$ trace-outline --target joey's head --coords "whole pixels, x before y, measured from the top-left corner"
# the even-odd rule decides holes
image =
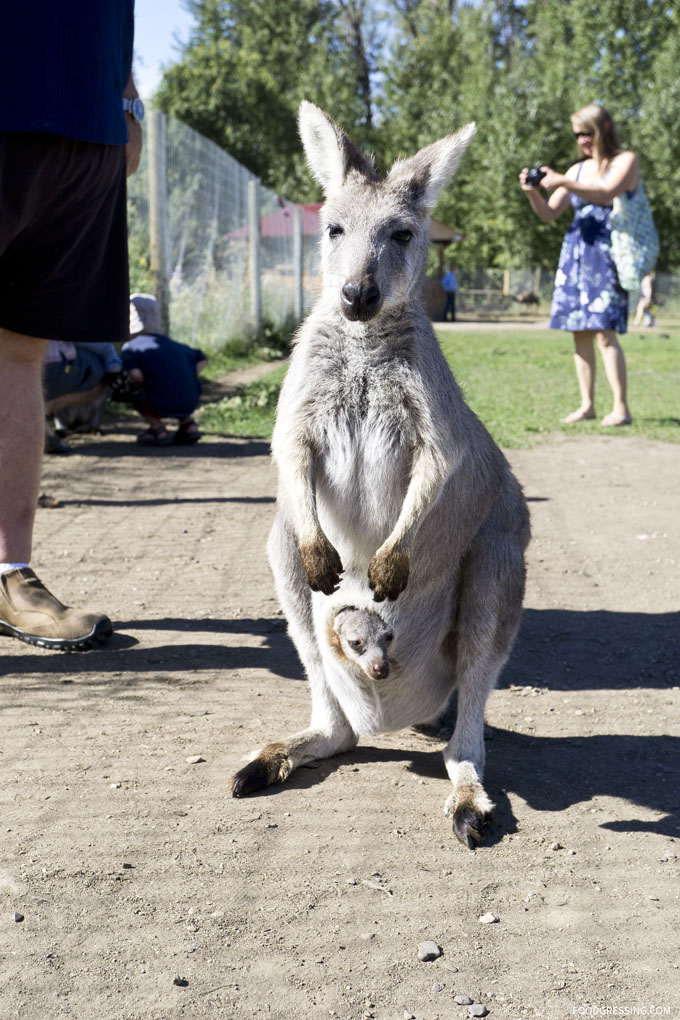
[[[321,259],[324,297],[350,322],[368,323],[385,311],[393,311],[419,297],[429,241],[429,214],[441,190],[452,176],[475,131],[474,123],[424,148],[411,158],[397,161],[384,179],[379,178],[371,159],[360,152],[345,133],[312,103],[302,102],[299,114],[299,128],[310,169],[324,189],[326,200],[321,213],[322,235]]]
[[[356,609],[355,607],[344,607],[337,612],[333,620],[331,632],[331,644],[339,655],[357,664],[371,680],[385,679],[389,675],[390,667],[388,656],[389,647],[393,639],[392,631],[379,614],[373,611]]]

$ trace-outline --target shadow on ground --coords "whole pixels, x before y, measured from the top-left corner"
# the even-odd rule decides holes
[[[122,621],[108,646],[96,652],[66,654],[27,649],[26,654],[0,655],[0,674],[5,681],[26,674],[32,681],[23,694],[27,702],[58,683],[75,683],[79,697],[120,692],[140,698],[155,698],[159,689],[180,683],[204,683],[203,673],[221,672],[227,685],[230,672],[254,667],[298,682],[304,675],[282,619],[167,619]],[[603,796],[631,802],[664,816],[653,820],[636,817],[632,806],[630,820],[603,818],[599,825],[617,831],[646,831],[674,837],[680,833],[680,739],[676,737],[622,734],[554,738],[491,728],[486,781],[488,791],[497,804],[496,820],[484,842],[494,842],[517,827],[507,794],[518,794],[533,810],[553,812]],[[680,613],[656,614],[528,610],[514,651],[500,685],[521,684],[561,691],[577,690],[606,691],[627,688],[666,688],[677,681]],[[303,788],[320,782],[339,768],[360,769],[385,762],[404,761],[416,775],[446,779],[440,750],[453,725],[452,711],[448,711],[432,737],[427,730],[419,734],[427,749],[416,752],[378,748],[363,744],[348,753],[295,773],[288,783]],[[151,647],[125,633],[126,628],[137,631],[186,633],[197,640]],[[199,634],[261,636],[259,647],[200,642]],[[275,794],[274,787],[257,796]]]
[[[115,435],[105,434],[94,437],[90,440],[82,438],[68,437],[72,445],[73,453],[83,457],[110,458],[132,457],[137,458],[165,458],[234,459],[269,455],[271,447],[267,439],[255,436],[238,436],[226,433],[214,433],[206,434],[206,439],[190,446],[182,445],[150,447],[137,444],[136,437],[140,429],[118,430]]]
[[[510,659],[503,672],[499,686],[503,688],[513,684],[544,686],[552,690],[585,690],[669,687],[680,683],[680,613],[648,614],[603,611],[543,610],[525,610],[521,629]]]
[[[596,821],[600,828],[618,832],[646,832],[675,837],[680,836],[680,738],[668,736],[596,735],[574,738],[552,738],[531,736],[497,728],[489,730],[485,787],[496,806],[493,821],[485,833],[483,845],[494,845],[519,828],[508,794],[520,796],[532,810],[539,812],[561,812],[573,805],[590,803],[594,797],[609,797],[625,802],[631,816],[625,819],[608,817],[608,806],[598,808]],[[442,781],[442,806],[449,789],[442,756],[443,742],[423,737],[433,749],[414,752],[360,744],[354,750],[298,770],[286,781],[286,788],[307,789],[320,783],[339,770],[348,774],[395,762],[407,763],[408,771],[425,778]],[[274,796],[284,788],[280,784],[250,795],[248,799]],[[660,815],[654,819],[637,815],[635,805]],[[377,768],[375,782],[384,782],[384,774]],[[350,778],[345,794],[351,797]]]
[[[679,683],[678,666],[680,659],[680,613],[653,614],[558,610],[526,610],[518,639],[499,683],[501,689],[517,684],[561,691],[647,688],[666,689]],[[288,679],[302,680],[304,674],[282,618],[219,618],[190,620],[174,618],[114,620],[115,632],[110,642],[99,650],[83,653],[53,653],[29,650],[24,654],[0,655],[0,676],[41,672],[53,677],[126,672],[127,676],[155,671],[161,665],[171,673],[168,684],[183,673],[258,668]],[[199,634],[230,635],[246,634],[264,638],[260,646],[247,646],[201,641]],[[194,635],[196,640],[163,644],[155,632]],[[154,632],[153,647],[125,632]]]

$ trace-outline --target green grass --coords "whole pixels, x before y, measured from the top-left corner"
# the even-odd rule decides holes
[[[621,429],[603,429],[598,421],[611,407],[611,395],[598,352],[596,383],[598,420],[563,426],[559,419],[578,406],[579,399],[573,360],[573,343],[571,334],[548,330],[512,331],[499,328],[485,333],[461,328],[438,334],[444,353],[469,403],[502,448],[531,447],[557,431],[572,435],[600,434],[641,436],[652,439],[680,442],[680,325],[675,323],[652,330],[632,330],[622,340],[628,368],[629,400],[634,420],[632,426]],[[280,367],[252,386],[242,389],[239,401],[229,400],[205,407],[201,413],[201,426],[208,431],[268,437],[273,426],[276,397],[286,369]]]
[[[229,372],[263,362],[283,358],[289,353],[293,327],[292,323],[284,323],[278,327],[266,321],[258,333],[245,333],[241,336],[230,339],[218,350],[207,349],[208,362],[201,376],[207,380],[219,379]]]
[[[652,439],[680,442],[680,329],[631,331],[622,340],[628,371],[629,402],[634,420],[631,426],[621,429],[603,429],[598,422],[611,408],[611,395],[600,356],[596,353],[596,399],[597,419],[570,426],[562,425],[560,419],[580,405],[573,359],[572,334],[549,330],[528,333],[499,331],[493,333],[451,332],[439,335],[445,355],[471,406],[501,446],[508,448],[530,446],[552,433],[637,435]]]
[[[273,428],[278,396],[286,370],[286,365],[276,368],[256,382],[240,388],[235,396],[225,398],[215,403],[203,405],[196,414],[202,431],[225,434],[269,438]]]

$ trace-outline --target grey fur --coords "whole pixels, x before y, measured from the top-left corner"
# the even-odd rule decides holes
[[[284,778],[301,764],[350,749],[361,734],[396,729],[433,718],[457,687],[458,711],[455,733],[443,753],[453,790],[445,805],[458,838],[471,847],[493,807],[482,786],[484,758],[483,723],[485,704],[509,653],[520,622],[525,573],[523,552],[529,539],[529,516],[521,490],[500,450],[464,401],[439,347],[420,297],[430,228],[428,212],[458,163],[475,130],[473,124],[394,165],[384,181],[321,110],[303,102],[299,120],[308,160],[327,192],[322,214],[322,291],[316,306],[300,330],[279,401],[272,451],[279,470],[278,509],[268,548],[278,594],[310,683],[313,711],[309,728],[261,750],[233,779],[236,796]],[[335,655],[328,638],[340,605],[372,612],[380,602],[380,616],[394,634],[390,678],[367,683]]]

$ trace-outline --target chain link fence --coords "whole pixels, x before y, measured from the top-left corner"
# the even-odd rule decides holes
[[[458,287],[456,302],[457,315],[470,318],[479,319],[529,315],[544,317],[549,315],[556,271],[538,268],[516,269],[468,269],[456,267]],[[656,273],[654,284],[654,306],[661,314],[675,316],[680,314],[680,276],[668,273]],[[425,293],[428,310],[434,322],[443,319],[445,299],[439,276],[426,279]],[[640,291],[630,291],[629,296],[629,314],[632,321],[640,295]]]
[[[141,166],[128,183],[128,213],[131,290],[156,294],[161,304],[165,330],[183,342],[209,350],[220,349],[230,342],[256,333],[266,324],[276,329],[300,320],[313,302],[316,293],[319,219],[315,209],[295,205],[262,187],[256,177],[216,145],[178,121],[157,111],[150,111]]]

